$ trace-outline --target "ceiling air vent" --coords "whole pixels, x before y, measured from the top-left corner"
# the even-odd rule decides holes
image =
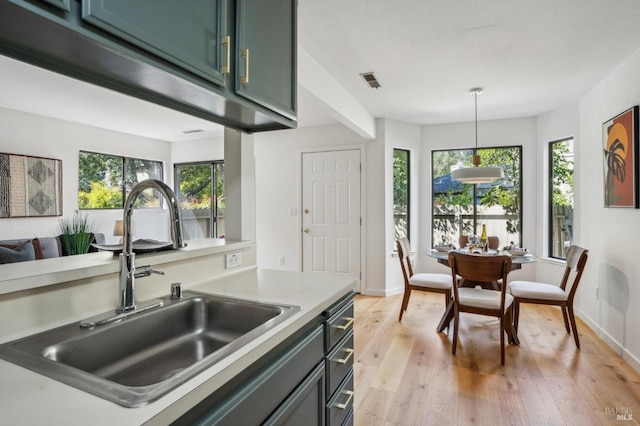
[[[376,89],[380,87],[381,87],[375,76],[373,72],[367,72],[369,73],[364,73],[360,74],[369,86]]]

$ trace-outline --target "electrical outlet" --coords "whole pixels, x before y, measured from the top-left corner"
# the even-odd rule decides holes
[[[229,254],[225,255],[225,261],[226,269],[236,268],[241,266],[241,254],[239,253],[232,253],[234,254]]]
[[[280,265],[284,265],[285,264],[285,260],[284,256],[280,256],[279,259],[279,263]]]

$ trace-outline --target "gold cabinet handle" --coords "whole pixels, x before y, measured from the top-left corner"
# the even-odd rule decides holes
[[[339,404],[341,403],[334,404],[334,407],[338,408],[343,410],[346,409],[350,402],[353,397],[354,392],[350,390],[343,390],[342,393],[346,395],[348,395],[348,397],[344,404]]]
[[[230,36],[225,36],[223,37],[222,38],[221,43],[226,49],[226,65],[222,66],[221,71],[222,74],[229,74],[231,69],[231,65],[230,60],[231,53],[230,48],[231,50],[230,41]]]
[[[308,234],[309,233],[312,231],[308,228],[304,228],[303,231],[303,232]]]
[[[335,325],[333,326],[336,328],[341,330],[345,330],[353,323],[354,319],[355,318],[349,317],[343,317],[343,319],[347,320],[347,322],[346,324],[341,326]]]
[[[345,358],[337,359],[331,360],[340,364],[346,364],[347,362],[352,356],[354,352],[354,349],[348,348],[344,348],[343,351],[344,351],[348,354],[347,355]]]
[[[250,49],[246,48],[241,50],[241,57],[245,58],[245,74],[241,79],[241,84],[249,84],[249,50]]]

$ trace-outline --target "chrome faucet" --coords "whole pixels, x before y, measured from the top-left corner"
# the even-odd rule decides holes
[[[124,313],[137,309],[134,298],[135,288],[134,282],[136,277],[148,276],[152,273],[163,273],[159,271],[155,271],[148,266],[143,267],[144,271],[136,272],[135,261],[135,254],[133,251],[131,237],[131,218],[135,202],[140,194],[145,190],[150,188],[156,190],[161,193],[169,205],[169,209],[171,226],[171,235],[173,242],[173,249],[185,247],[183,238],[181,218],[178,200],[174,192],[164,183],[158,180],[150,179],[138,183],[132,189],[127,198],[124,206],[123,219],[123,249],[120,255],[120,264],[119,295],[120,303],[116,310],[117,313]]]

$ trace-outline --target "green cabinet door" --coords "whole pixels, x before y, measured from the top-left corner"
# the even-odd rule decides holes
[[[228,66],[230,44],[226,33],[226,0],[194,0],[186,1],[164,0],[82,0],[82,19],[95,26],[151,53],[178,67],[182,68],[219,85],[224,86]]]
[[[295,119],[297,107],[296,102],[297,66],[296,17],[296,0],[236,0],[236,63],[235,88],[236,94],[268,108],[288,118]]]
[[[64,11],[70,11],[70,1],[72,0],[43,0],[43,1],[52,5]]]

